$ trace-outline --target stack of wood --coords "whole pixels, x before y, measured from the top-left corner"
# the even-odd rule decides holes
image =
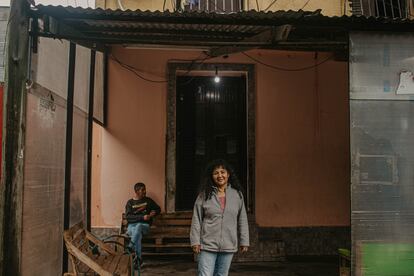
[[[192,252],[189,237],[192,213],[190,212],[177,212],[175,213],[159,215],[154,221],[149,234],[143,237],[143,256],[192,256]]]

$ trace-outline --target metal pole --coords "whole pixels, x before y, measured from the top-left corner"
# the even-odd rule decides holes
[[[76,44],[71,42],[69,52],[69,68],[68,72],[67,97],[67,108],[66,131],[66,142],[65,165],[65,171],[64,194],[64,231],[70,227],[70,200],[71,176],[72,154],[72,143],[73,121],[73,111],[74,89],[75,68],[76,52]],[[64,245],[63,256],[63,270],[65,273],[68,269],[68,254],[66,249]]]
[[[94,98],[94,93],[95,71],[96,50],[91,50],[90,63],[89,89],[89,96],[88,119],[88,145],[87,168],[87,179],[86,196],[87,200],[86,205],[86,225],[89,232],[91,229],[91,195],[92,173],[92,150],[93,132]]]
[[[364,15],[364,9],[363,2],[364,1],[360,0],[361,14]]]
[[[371,1],[369,0],[367,1],[368,3],[369,16],[372,16],[371,11]]]
[[[398,17],[402,18],[403,16],[401,8],[400,0],[397,0],[398,6],[399,16]]]
[[[393,0],[388,1],[390,2],[391,10],[392,18],[395,18],[394,8],[393,4]]]

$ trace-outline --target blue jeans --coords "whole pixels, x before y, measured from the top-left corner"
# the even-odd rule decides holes
[[[230,268],[231,262],[233,257],[233,253],[215,252],[206,251],[202,250],[199,255],[198,264],[198,276],[227,276]]]
[[[148,233],[150,228],[149,224],[137,222],[138,223],[130,223],[128,224],[127,233],[131,238],[131,242],[129,246],[131,247],[135,246],[134,247],[137,257],[141,258],[142,238],[142,236]]]

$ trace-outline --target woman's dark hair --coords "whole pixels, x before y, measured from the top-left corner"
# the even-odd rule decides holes
[[[211,199],[213,193],[216,189],[216,185],[213,180],[212,175],[214,170],[218,168],[222,168],[226,170],[230,175],[228,182],[232,188],[238,191],[240,197],[242,198],[242,191],[238,177],[233,168],[229,163],[222,159],[217,159],[208,163],[201,178],[200,185],[201,183],[200,191],[204,196],[206,200]]]

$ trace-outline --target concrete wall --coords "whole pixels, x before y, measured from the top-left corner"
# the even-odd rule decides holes
[[[349,144],[347,63],[330,60],[314,69],[298,72],[276,71],[256,63],[257,102],[256,133],[256,218],[259,225],[267,227],[302,226],[349,226]],[[143,81],[110,59],[108,86],[108,125],[104,130],[97,126],[94,135],[94,164],[93,191],[93,227],[118,227],[125,203],[133,194],[132,187],[135,182],[142,181],[148,185],[148,194],[164,207],[165,186],[166,104],[168,85]],[[120,49],[114,49],[114,55],[124,62],[137,68],[139,74],[154,80],[166,79],[166,62],[171,59],[193,59],[200,56],[199,52]],[[314,64],[329,57],[331,53],[320,53],[315,61],[315,53],[307,53],[265,50],[249,51],[252,56],[267,63],[288,68],[298,68]],[[207,62],[254,63],[242,54],[233,54],[228,59],[218,58]]]
[[[349,10],[349,5],[343,2],[347,0],[310,0],[312,1],[304,0],[280,0],[275,2],[274,0],[242,0],[246,10],[272,11],[281,10],[297,10],[301,9],[309,11],[313,11],[321,8],[324,15],[333,16],[344,15],[345,9]],[[131,0],[96,0],[96,7],[99,7],[109,9],[119,9],[123,6],[125,9],[138,10],[136,9],[153,11],[160,10],[167,10],[174,11],[176,1],[152,0],[143,0],[139,1]]]

